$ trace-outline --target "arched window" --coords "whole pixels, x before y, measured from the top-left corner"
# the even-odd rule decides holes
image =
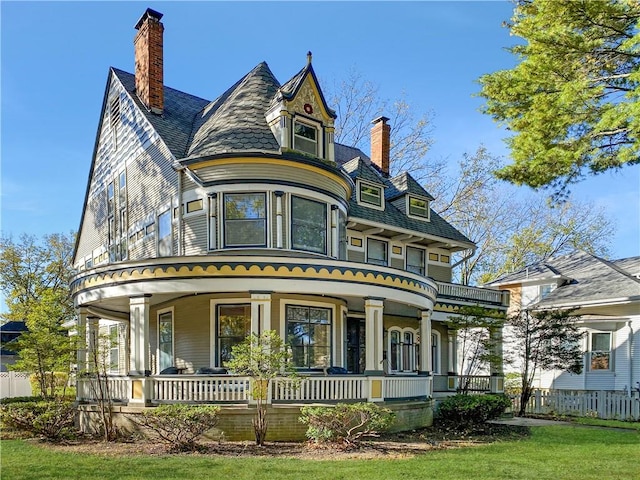
[[[417,368],[417,346],[416,342],[417,334],[416,330],[409,328],[392,327],[389,331],[388,342],[388,352],[389,368],[391,373],[396,372],[414,372]]]

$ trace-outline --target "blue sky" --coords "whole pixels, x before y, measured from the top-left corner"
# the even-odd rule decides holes
[[[417,112],[432,111],[435,143],[430,155],[454,162],[465,152],[473,153],[483,143],[492,154],[509,156],[502,141],[505,133],[478,110],[482,100],[472,96],[479,88],[476,80],[480,75],[513,66],[516,60],[504,49],[516,41],[501,24],[511,16],[512,5],[509,1],[475,2],[12,2],[0,2],[1,26],[1,229],[3,234],[71,232],[78,227],[109,65],[133,72],[134,24],[148,6],[163,13],[165,85],[209,99],[215,98],[263,60],[282,83],[304,66],[308,49],[313,52],[313,66],[322,83],[330,84],[345,78],[348,69],[356,69],[363,77],[379,85],[380,96],[393,100],[403,94]],[[640,165],[592,178],[571,189],[576,199],[602,206],[617,222],[617,233],[612,244],[612,258],[640,255]]]

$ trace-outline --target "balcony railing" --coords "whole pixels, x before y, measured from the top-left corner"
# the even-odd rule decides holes
[[[500,375],[434,375],[434,392],[452,392],[475,393],[500,393],[504,391],[504,377]]]
[[[494,290],[490,289],[469,286],[442,282],[436,282],[438,286],[438,297],[442,297],[476,302],[485,303],[493,305],[509,306],[509,295],[507,291]]]

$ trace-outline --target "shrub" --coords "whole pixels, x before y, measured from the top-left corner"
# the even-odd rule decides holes
[[[5,426],[50,440],[54,441],[71,438],[75,435],[74,419],[75,409],[73,402],[68,401],[54,400],[26,401],[23,400],[4,404],[0,407],[0,418]]]
[[[458,430],[469,430],[485,423],[489,420],[495,419],[501,416],[505,409],[511,405],[509,398],[505,395],[495,395],[491,394],[477,395],[464,395],[461,394],[449,397],[440,403],[437,414],[437,423],[444,427],[451,428]]]
[[[326,406],[316,407],[308,406],[302,407],[300,421],[304,424],[309,426],[305,435],[316,443],[342,443],[346,445],[352,445],[356,443],[363,437],[369,437],[378,436],[380,432],[387,430],[393,422],[395,416],[392,411],[372,403],[360,403],[348,404],[340,403],[334,406]]]
[[[128,417],[135,423],[143,428],[159,441],[169,446],[171,451],[192,451],[199,448],[196,439],[204,433],[217,425],[220,408],[212,405],[198,406],[175,404],[161,406],[145,411],[142,414]]]

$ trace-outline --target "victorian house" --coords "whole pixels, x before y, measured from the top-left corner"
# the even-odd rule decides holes
[[[163,402],[219,402],[233,406],[235,414],[251,407],[250,381],[224,369],[232,347],[252,332],[274,330],[287,342],[303,381],[294,388],[284,380],[273,382],[268,401],[285,412],[307,402],[379,401],[405,413],[397,417],[409,428],[430,422],[434,397],[455,392],[457,383],[455,333],[446,323],[460,305],[478,305],[505,312],[509,295],[501,291],[451,284],[452,256],[457,252],[474,252],[473,242],[429,208],[433,197],[408,174],[389,175],[390,128],[385,116],[373,120],[370,154],[334,141],[335,112],[327,104],[315,74],[310,53],[303,68],[284,84],[278,81],[266,63],[260,63],[214,100],[200,98],[163,85],[163,15],[148,8],[136,25],[134,75],[112,67],[109,71],[74,257],[77,272],[72,285],[80,332],[110,331],[109,366],[113,396],[124,409],[148,408]],[[502,366],[495,364],[490,375],[476,381],[478,392],[502,390]],[[88,380],[78,380],[78,399],[90,412],[93,399]],[[90,340],[78,355],[78,370],[83,370],[95,346]]]

